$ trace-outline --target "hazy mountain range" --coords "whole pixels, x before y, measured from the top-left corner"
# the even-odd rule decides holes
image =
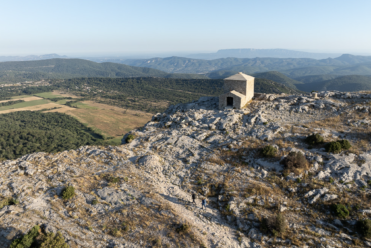
[[[205,74],[221,70],[223,71],[242,72],[249,74],[270,71],[280,71],[288,75],[295,77],[311,75],[327,74],[346,75],[352,74],[363,75],[371,75],[371,56],[357,56],[345,54],[335,58],[331,58],[319,60],[304,58],[255,58],[251,59],[247,58],[224,58],[212,60],[191,59],[182,57],[157,58],[134,60],[132,59],[123,61],[122,63],[133,66],[146,67],[161,70],[170,73],[194,73]]]
[[[173,74],[150,68],[129,66],[129,65],[120,64],[105,62],[107,63],[98,63],[86,60],[78,59],[50,59],[48,60],[25,61],[9,62],[0,62],[0,82],[10,82],[35,81],[43,79],[61,79],[83,77],[110,77],[115,78],[120,77],[124,78],[131,77],[153,77],[195,79],[200,78],[208,78],[204,75],[178,74]]]
[[[38,60],[42,60],[56,58],[67,58],[67,56],[55,54],[47,54],[45,55],[37,55],[19,56],[0,56],[0,62],[13,61],[27,61]]]
[[[266,57],[275,58],[302,58],[323,59],[331,57],[333,58],[341,55],[341,53],[311,53],[307,52],[290,50],[286,49],[260,49],[246,48],[244,49],[223,49],[219,50],[215,53],[205,53],[191,54],[185,57],[200,59],[213,59],[233,57],[236,58],[255,58],[259,57],[262,58]]]
[[[222,79],[240,71],[252,75],[258,79],[260,85],[264,85],[264,92],[270,87],[281,88],[281,84],[294,90],[308,91],[317,90],[342,90],[346,91],[371,90],[371,56],[342,55],[338,57],[320,60],[310,59],[302,59],[256,58],[252,59],[230,58],[211,60],[201,60],[178,57],[158,58],[143,60],[126,60],[124,64],[113,63],[109,62],[101,63],[80,59],[54,59],[30,61],[0,62],[0,83],[12,82],[33,81],[44,79],[60,79],[84,77],[120,78],[137,77],[151,77],[193,79]]]

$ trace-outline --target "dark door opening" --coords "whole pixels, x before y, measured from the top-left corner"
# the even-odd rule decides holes
[[[233,97],[227,97],[227,106],[232,106],[233,108]]]

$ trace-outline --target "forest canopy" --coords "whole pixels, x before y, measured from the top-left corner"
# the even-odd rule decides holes
[[[44,113],[36,111],[21,111],[1,115],[0,124],[0,160],[17,158],[29,153],[40,152],[44,152],[53,153],[77,148],[86,145],[104,145],[103,137],[99,134],[95,133],[91,128],[87,127],[76,119],[63,113]]]

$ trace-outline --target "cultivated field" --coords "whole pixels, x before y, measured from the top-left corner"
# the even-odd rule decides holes
[[[130,110],[104,104],[97,103],[92,101],[86,101],[74,103],[71,107],[64,105],[68,100],[62,100],[55,102],[46,99],[65,97],[77,98],[77,97],[69,94],[65,94],[62,92],[47,92],[34,95],[25,95],[12,97],[12,99],[6,101],[24,100],[25,102],[15,104],[7,106],[0,107],[0,114],[3,114],[18,111],[32,111],[55,112],[65,113],[76,118],[81,122],[92,128],[106,137],[110,137],[112,144],[119,144],[123,134],[135,128],[143,125],[151,119],[152,114],[139,111]]]

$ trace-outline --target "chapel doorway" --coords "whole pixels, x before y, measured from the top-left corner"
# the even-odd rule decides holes
[[[233,107],[233,97],[227,97],[227,106],[229,106]]]

